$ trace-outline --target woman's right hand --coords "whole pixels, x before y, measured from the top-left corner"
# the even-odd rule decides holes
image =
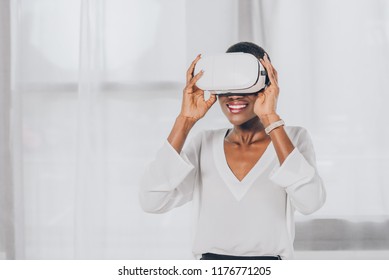
[[[203,71],[200,71],[196,76],[194,73],[195,66],[198,61],[201,57],[200,53],[192,63],[187,71],[186,78],[186,85],[183,91],[183,98],[181,110],[180,115],[182,117],[188,118],[196,122],[204,116],[217,99],[215,94],[211,94],[208,100],[205,100],[204,95],[204,91],[200,89],[196,86],[196,82],[200,79],[203,74]]]

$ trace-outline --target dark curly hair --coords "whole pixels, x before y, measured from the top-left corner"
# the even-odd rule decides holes
[[[267,52],[261,47],[253,43],[249,42],[240,42],[238,43],[237,43],[228,48],[226,52],[228,53],[239,52],[249,53],[253,55],[258,59],[260,58],[263,59],[265,53],[266,53],[270,61],[270,58]]]

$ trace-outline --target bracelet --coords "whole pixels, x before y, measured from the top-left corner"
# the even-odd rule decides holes
[[[265,129],[266,134],[270,135],[269,134],[270,132],[276,128],[281,127],[279,126],[284,126],[285,124],[285,123],[282,119],[278,121],[272,123],[267,127]]]

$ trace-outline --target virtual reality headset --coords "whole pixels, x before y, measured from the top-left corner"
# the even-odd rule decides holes
[[[196,64],[194,72],[195,75],[202,70],[204,71],[203,76],[197,81],[196,86],[201,89],[207,91],[212,91],[216,94],[250,94],[259,92],[269,84],[269,80],[265,68],[254,55],[246,53],[226,53],[222,54],[212,55],[202,57]]]

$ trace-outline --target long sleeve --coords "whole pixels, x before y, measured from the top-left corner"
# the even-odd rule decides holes
[[[199,137],[195,137],[184,150],[179,155],[167,140],[157,154],[155,159],[146,168],[141,180],[139,196],[141,205],[144,211],[151,213],[163,213],[184,204],[192,199],[198,168],[199,147],[201,143]]]
[[[302,214],[310,214],[321,208],[325,201],[326,197],[325,189],[321,178],[318,173],[316,166],[316,162],[314,150],[311,139],[308,133],[305,129],[301,128],[297,130],[298,135],[296,135],[294,143],[295,148],[283,163],[281,166],[277,166],[271,173],[270,178],[276,184],[284,188],[293,207]]]

